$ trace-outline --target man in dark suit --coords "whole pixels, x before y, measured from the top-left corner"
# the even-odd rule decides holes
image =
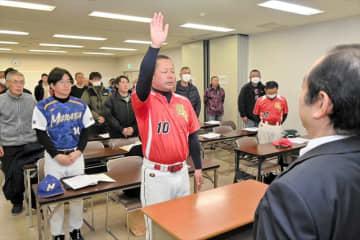
[[[360,219],[360,99],[358,95],[360,91],[360,45],[343,45],[335,48],[317,61],[305,78],[299,100],[299,110],[302,123],[311,139],[306,147],[301,150],[299,158],[270,185],[265,195],[258,206],[255,216],[254,239],[299,239],[303,240],[312,239],[360,239],[360,229],[358,225]]]

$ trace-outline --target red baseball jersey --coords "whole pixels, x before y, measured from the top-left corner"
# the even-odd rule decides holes
[[[288,112],[288,107],[287,102],[285,98],[279,95],[274,99],[269,99],[266,95],[257,99],[254,109],[253,113],[259,116],[262,121],[267,121],[269,124],[274,125],[277,123],[281,123],[283,118],[283,114],[287,114]]]
[[[165,96],[152,90],[144,103],[138,98],[135,89],[131,95],[133,108],[135,113],[142,142],[142,149],[144,157],[145,157],[151,161],[163,164],[172,164],[186,160],[189,154],[188,136],[198,130],[200,126],[198,120],[191,104],[187,98],[173,93],[170,102],[168,102]]]

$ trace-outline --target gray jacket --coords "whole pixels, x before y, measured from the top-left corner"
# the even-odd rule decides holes
[[[17,146],[37,141],[36,134],[35,130],[32,129],[32,118],[33,110],[36,104],[33,98],[30,94],[23,94],[19,97],[16,97],[10,93],[10,90],[5,93],[0,95],[0,146]]]

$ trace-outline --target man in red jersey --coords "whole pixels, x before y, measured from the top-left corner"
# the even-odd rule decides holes
[[[155,13],[150,25],[151,37],[152,43],[141,64],[139,78],[138,82],[132,96],[132,104],[137,120],[140,135],[142,142],[143,153],[144,157],[142,171],[141,197],[142,205],[146,206],[184,196],[190,194],[190,185],[186,160],[189,154],[192,158],[196,169],[195,176],[197,188],[200,189],[202,182],[202,176],[200,152],[200,144],[197,135],[199,124],[197,117],[188,99],[172,92],[176,82],[174,66],[172,61],[168,56],[158,55],[161,45],[166,41],[168,32],[168,24],[163,25],[163,15],[160,13]],[[146,239],[151,239],[151,220],[145,216],[147,230]]]
[[[286,119],[288,112],[288,107],[286,99],[282,96],[278,95],[278,84],[274,81],[270,81],[266,83],[265,88],[266,95],[257,99],[254,109],[253,114],[258,115],[261,120],[258,129],[258,139],[259,143],[266,143],[271,142],[275,140],[279,140],[281,137],[281,125]]]

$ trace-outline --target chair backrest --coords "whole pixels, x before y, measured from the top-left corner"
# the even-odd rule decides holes
[[[242,137],[236,140],[236,142],[237,146],[240,147],[244,147],[256,145],[257,143],[256,137]]]
[[[224,134],[230,132],[234,130],[229,126],[217,126],[219,127],[214,127],[213,130],[214,133]]]
[[[104,144],[100,141],[92,141],[88,142],[86,147],[85,150],[85,151],[90,150],[90,151],[93,150],[103,149],[104,148]]]
[[[38,182],[40,182],[44,177],[44,166],[45,160],[46,159],[42,158],[38,160],[37,163],[37,168],[38,178]]]
[[[125,160],[129,160],[129,162],[132,158],[133,160],[140,159],[140,160],[143,159],[139,156],[127,156],[129,157],[124,157],[120,158],[112,159],[107,162],[107,170],[109,171],[116,168],[118,166]]]
[[[233,121],[229,120],[225,121],[220,121],[220,126],[230,126],[234,131],[236,129],[236,125]]]

